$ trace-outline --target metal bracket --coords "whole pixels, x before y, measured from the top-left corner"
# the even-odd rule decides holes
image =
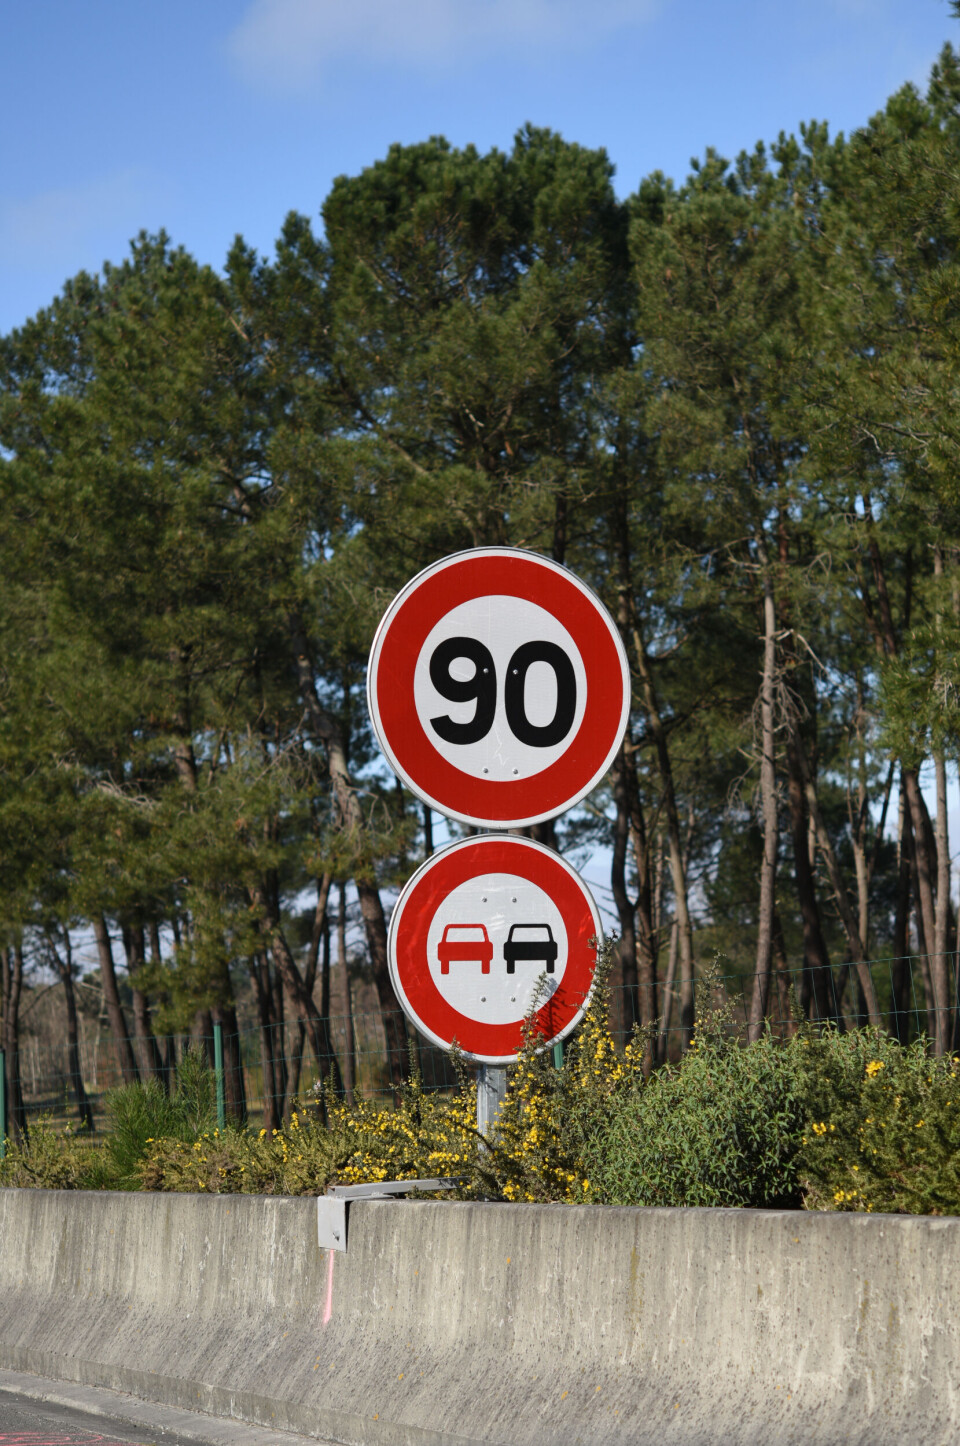
[[[317,1198],[318,1243],[320,1248],[345,1252],[347,1247],[347,1207],[350,1201],[360,1199],[389,1199],[405,1195],[414,1190],[424,1193],[453,1189],[465,1182],[467,1177],[445,1177],[439,1178],[376,1182],[330,1187],[324,1195]]]

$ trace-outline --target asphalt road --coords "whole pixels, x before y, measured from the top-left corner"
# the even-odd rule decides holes
[[[2,1393],[0,1397],[0,1446],[196,1446],[195,1442],[186,1442],[185,1438],[169,1433],[148,1436],[132,1428],[110,1425],[66,1408],[33,1401],[26,1397]]]

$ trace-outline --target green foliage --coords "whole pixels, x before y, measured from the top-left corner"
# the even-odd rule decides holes
[[[608,1118],[586,1145],[582,1159],[590,1199],[609,1204],[709,1206],[790,1207],[802,1203],[796,1162],[804,1119],[802,1079],[793,1050],[781,1047],[769,1034],[748,1047],[725,1034],[702,1031],[680,1063],[660,1070],[646,1085],[629,1090],[614,1101]]]
[[[214,1071],[208,1067],[201,1047],[190,1046],[178,1068],[176,1087],[170,1096],[157,1080],[127,1085],[109,1092],[105,1098],[108,1120],[108,1128],[101,1163],[105,1181],[113,1188],[136,1189],[140,1184],[140,1165],[153,1142],[162,1139],[183,1142],[194,1141],[216,1127],[216,1087]]]
[[[330,1181],[338,1177],[349,1156],[352,1141],[342,1125],[324,1126],[312,1110],[293,1111],[290,1122],[283,1130],[253,1132],[234,1129],[204,1131],[191,1141],[171,1137],[151,1141],[137,1167],[137,1182],[142,1189],[181,1192],[311,1195],[322,1193]]]
[[[523,1050],[511,1074],[509,1092],[498,1114],[495,1132],[481,1163],[495,1192],[507,1200],[542,1201],[592,1199],[589,1178],[584,1178],[584,1155],[590,1141],[603,1131],[619,1099],[642,1084],[647,1037],[639,1030],[623,1051],[618,1051],[609,1030],[609,983],[614,947],[607,941],[599,953],[593,989],[578,1033],[565,1047],[561,1069],[555,1067],[551,1051],[545,1050],[533,1023],[537,1000],[525,1024]]]
[[[504,152],[432,140],[399,146],[356,176],[338,178],[323,206],[323,234],[291,214],[270,260],[236,241],[222,276],[159,235],[139,235],[122,263],[69,280],[59,296],[0,346],[0,927],[29,944],[103,916],[128,945],[127,970],[161,1031],[190,1029],[199,1010],[237,1005],[241,979],[278,1026],[283,970],[307,883],[361,881],[370,963],[383,973],[384,924],[375,890],[408,877],[426,822],[417,803],[383,776],[363,707],[364,663],[383,604],[421,567],[456,549],[495,544],[539,549],[577,570],[614,611],[634,669],[631,718],[615,778],[563,823],[564,836],[614,849],[625,977],[668,934],[683,871],[658,871],[668,832],[707,911],[699,937],[730,949],[735,970],[753,969],[758,920],[755,710],[764,583],[776,612],[776,793],[782,800],[776,937],[792,960],[853,947],[854,914],[869,952],[905,954],[916,893],[897,864],[929,830],[905,811],[896,847],[884,836],[897,812],[896,773],[955,756],[960,742],[960,306],[960,59],[946,46],[924,93],[906,85],[858,132],[834,139],[818,124],[728,161],[710,149],[677,185],[654,172],[626,202],[616,198],[608,155],[527,126]],[[643,1080],[644,1041],[616,1058],[594,1011],[560,1072],[529,1042],[485,1165],[487,1187],[512,1198],[792,1199],[797,1045],[736,1050],[702,1031],[690,1062]],[[424,1096],[350,1115],[363,1169],[397,1171],[433,1155],[472,1159],[461,1097],[450,1115]],[[189,1116],[151,1086],[117,1097],[111,1146],[96,1156],[104,1179],[132,1184],[150,1138],[192,1146],[208,1135],[208,1105]],[[314,917],[289,954],[312,989],[329,920]],[[810,813],[819,813],[818,846],[838,867],[801,882]],[[933,1209],[952,1199],[947,1167],[917,1190]],[[818,1202],[842,1189],[810,1159],[803,1167]],[[927,947],[940,949],[925,898]],[[660,1142],[635,1159],[636,1137]]]
[[[960,1060],[954,1057],[932,1058],[919,1041],[904,1049],[878,1031],[865,1030],[844,1034],[832,1033],[803,1040],[806,1118],[798,1167],[807,1208],[960,1215]]]
[[[779,1042],[769,1034],[746,1046],[723,1008],[704,1015],[698,1022],[693,1046],[681,1061],[644,1078],[645,1036],[639,1032],[625,1050],[618,1050],[605,1025],[604,978],[560,1070],[531,1029],[490,1140],[480,1140],[475,1128],[476,1090],[465,1073],[453,1097],[427,1092],[414,1074],[394,1110],[328,1100],[326,1124],[314,1104],[301,1104],[284,1127],[273,1132],[215,1128],[210,1072],[198,1053],[186,1063],[178,1091],[169,1099],[150,1085],[115,1091],[109,1099],[113,1131],[101,1146],[38,1121],[26,1147],[9,1142],[0,1185],[59,1189],[96,1188],[304,1195],[321,1193],[329,1184],[442,1176],[463,1177],[457,1195],[520,1201],[662,1206],[726,1206],[960,1214],[960,1059],[932,1059],[919,1043],[905,1048],[876,1030],[809,1032]]]
[[[0,1187],[55,1189],[61,1190],[101,1188],[100,1148],[89,1139],[70,1130],[56,1131],[41,1117],[31,1122],[29,1142],[7,1139],[5,1157],[0,1163]]]

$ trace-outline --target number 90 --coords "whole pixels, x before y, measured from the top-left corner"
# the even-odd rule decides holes
[[[551,747],[563,740],[569,732],[576,714],[577,688],[574,667],[567,653],[554,642],[541,640],[524,643],[517,648],[508,663],[504,688],[504,707],[509,728],[520,742],[535,748]],[[476,700],[474,716],[466,722],[457,722],[448,715],[431,718],[429,723],[439,737],[451,744],[466,745],[478,742],[490,732],[496,712],[498,685],[493,657],[487,647],[477,639],[468,637],[451,637],[438,644],[430,658],[429,673],[432,684],[440,695],[451,702],[463,703]],[[525,701],[527,671],[535,662],[544,662],[552,668],[556,682],[556,699],[554,717],[544,725],[533,724],[527,716]],[[464,657],[474,664],[475,674],[467,680],[456,679],[451,672],[452,662]]]

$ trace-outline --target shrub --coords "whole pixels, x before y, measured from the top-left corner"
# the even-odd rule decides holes
[[[921,1041],[904,1048],[878,1030],[863,1030],[842,1034],[833,1031],[803,1040],[799,1047],[804,1055],[806,1120],[798,1162],[807,1208],[939,1214],[960,1214],[960,1061],[952,1057],[930,1058]]]
[[[214,1130],[216,1123],[216,1090],[215,1075],[200,1047],[191,1045],[180,1062],[174,1091],[168,1095],[160,1082],[155,1080],[123,1086],[109,1092],[105,1097],[108,1125],[100,1167],[103,1188],[136,1189],[141,1187],[140,1167],[150,1144],[159,1139],[188,1142]]]
[[[609,953],[604,953],[582,1025],[557,1070],[529,1018],[507,1097],[490,1138],[482,1141],[475,1128],[476,1086],[461,1060],[459,1089],[450,1097],[428,1092],[415,1072],[393,1109],[327,1098],[325,1125],[314,1102],[300,1106],[280,1131],[216,1130],[214,1077],[199,1051],[187,1053],[172,1098],[153,1083],[114,1091],[107,1100],[113,1129],[100,1148],[38,1121],[26,1146],[10,1144],[0,1174],[2,1185],[318,1195],[330,1184],[441,1176],[466,1177],[457,1195],[523,1201],[583,1201],[623,1205],[718,1205],[960,1214],[960,1059],[931,1059],[920,1042],[905,1049],[878,1031],[801,1030],[786,1042],[767,1035],[746,1046],[723,1008],[698,1019],[693,1045],[680,1062],[644,1077],[642,1065],[648,1041],[640,1031],[620,1050],[607,1028]]]
[[[801,1204],[797,1165],[804,1115],[801,1081],[791,1049],[779,1046],[769,1034],[749,1047],[719,1033],[700,1031],[679,1065],[662,1068],[644,1085],[632,1088],[613,1100],[609,1118],[587,1143],[582,1157],[585,1197],[608,1204],[711,1206],[789,1207]]]
[[[320,1194],[337,1174],[350,1149],[342,1131],[323,1126],[312,1113],[295,1110],[287,1127],[270,1133],[235,1129],[207,1131],[191,1141],[169,1137],[151,1141],[137,1170],[139,1184],[145,1189],[184,1192],[236,1193],[302,1195]]]
[[[331,1127],[341,1130],[350,1150],[339,1169],[339,1178],[343,1183],[457,1176],[467,1176],[467,1183],[457,1194],[486,1193],[487,1180],[478,1174],[478,1138],[476,1130],[476,1087],[458,1060],[460,1086],[452,1097],[424,1090],[420,1074],[415,1070],[400,1092],[397,1109],[386,1109],[361,1101],[352,1106],[337,1103],[330,1108]]]
[[[27,1144],[7,1139],[5,1157],[0,1163],[0,1186],[22,1188],[69,1189],[96,1188],[100,1149],[91,1142],[89,1136],[75,1134],[69,1126],[62,1132],[55,1131],[47,1120],[42,1117],[31,1122],[29,1138]]]
[[[244,1130],[210,1131],[191,1141],[166,1138],[151,1141],[137,1172],[144,1189],[160,1190],[292,1194],[321,1194],[331,1182],[349,1183],[471,1173],[476,1157],[475,1096],[470,1083],[452,1100],[425,1091],[416,1073],[402,1090],[397,1109],[387,1110],[362,1101],[352,1106],[331,1099],[327,1101],[328,1124],[321,1123],[314,1104],[300,1105],[284,1128],[256,1134]]]
[[[588,1176],[584,1172],[584,1157],[590,1143],[603,1133],[620,1100],[643,1086],[643,1056],[648,1040],[638,1031],[624,1050],[618,1050],[608,1028],[610,944],[601,949],[591,997],[575,1039],[567,1045],[561,1069],[556,1069],[533,1025],[535,1001],[525,1026],[522,1052],[512,1072],[508,1094],[498,1114],[496,1133],[476,1165],[479,1180],[503,1199],[521,1201],[575,1201],[593,1197]]]

